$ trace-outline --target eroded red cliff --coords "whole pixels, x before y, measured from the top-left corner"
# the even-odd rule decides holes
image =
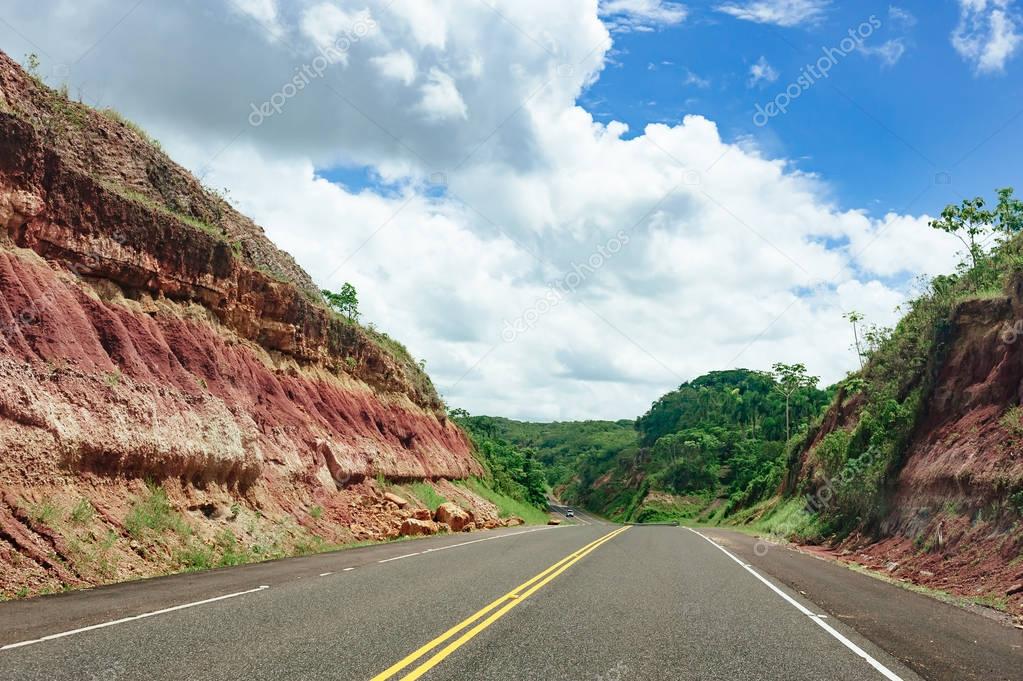
[[[0,572],[0,590],[8,594],[159,572],[188,563],[186,552],[259,549],[274,556],[325,543],[394,536],[412,511],[383,498],[382,483],[465,478],[483,473],[462,431],[447,420],[432,384],[402,347],[389,338],[347,322],[324,307],[309,276],[265,238],[261,229],[203,187],[133,128],[112,115],[92,111],[39,84],[0,53]],[[448,492],[476,510],[481,524],[497,520],[492,505],[450,484]],[[185,529],[175,538],[138,519],[155,509]]]
[[[1017,276],[1004,295],[975,298],[959,302],[942,331],[941,350],[919,381],[926,381],[921,408],[892,485],[884,498],[882,520],[874,527],[864,527],[833,548],[835,555],[876,569],[893,578],[939,589],[1023,615],[1023,408],[1023,321],[1023,279]],[[863,400],[857,396],[845,399],[841,393],[791,475],[789,490],[812,491],[825,506],[820,490],[828,484],[815,450],[827,434],[842,429],[852,432],[860,419]]]

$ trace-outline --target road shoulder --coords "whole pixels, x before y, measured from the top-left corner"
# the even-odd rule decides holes
[[[701,528],[700,532],[723,546],[762,573],[784,584],[819,606],[831,616],[850,627],[925,678],[935,681],[956,681],[971,679],[1023,681],[1023,632],[983,616],[859,573],[843,565],[819,559],[783,545],[770,545],[766,552],[756,538],[737,531]]]

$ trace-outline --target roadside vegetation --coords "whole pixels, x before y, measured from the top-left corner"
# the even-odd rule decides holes
[[[451,418],[470,436],[479,460],[487,472],[487,486],[495,492],[507,498],[538,509],[545,509],[547,505],[548,484],[543,465],[539,459],[536,450],[531,447],[513,443],[501,436],[498,420],[487,416],[470,416],[465,410],[455,409],[449,412]]]

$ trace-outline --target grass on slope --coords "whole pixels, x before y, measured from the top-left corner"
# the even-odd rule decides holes
[[[547,513],[537,508],[491,489],[478,479],[473,478],[460,483],[466,488],[494,504],[498,508],[499,516],[503,518],[514,516],[521,517],[527,524],[545,524],[549,519]]]
[[[448,501],[446,498],[439,494],[435,488],[428,482],[416,482],[407,486],[413,496],[421,502],[424,506],[432,511],[436,510],[438,506]]]

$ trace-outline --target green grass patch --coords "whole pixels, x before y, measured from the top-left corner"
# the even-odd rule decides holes
[[[1008,408],[1000,419],[1000,423],[1005,430],[1015,437],[1023,437],[1023,407],[1019,406]]]
[[[70,520],[76,524],[84,524],[90,521],[95,516],[95,509],[88,499],[82,498],[75,504],[70,513]]]
[[[49,527],[54,527],[61,515],[60,511],[54,503],[49,498],[45,498],[44,500],[38,503],[30,505],[27,510],[31,520],[35,523]]]
[[[158,150],[162,149],[159,141],[152,137],[140,126],[133,121],[127,118],[113,108],[108,107],[100,110],[100,113],[106,117],[126,127],[131,130]]]
[[[491,489],[481,480],[473,478],[460,483],[466,488],[492,503],[498,508],[499,516],[503,518],[514,516],[522,518],[528,524],[544,524],[550,519],[546,512],[523,502]]]
[[[160,534],[169,530],[182,535],[188,535],[190,530],[181,515],[175,511],[171,505],[163,488],[155,485],[147,485],[148,493],[146,497],[136,500],[124,521],[125,528],[132,537],[137,538],[143,537],[149,532]]]
[[[175,211],[143,194],[111,182],[102,182],[104,187],[125,199],[178,220],[225,243],[229,243],[221,229],[200,220],[190,215]]]
[[[448,500],[439,494],[435,488],[430,484],[426,482],[417,482],[408,486],[411,494],[428,508],[434,510],[442,504],[447,502]]]

